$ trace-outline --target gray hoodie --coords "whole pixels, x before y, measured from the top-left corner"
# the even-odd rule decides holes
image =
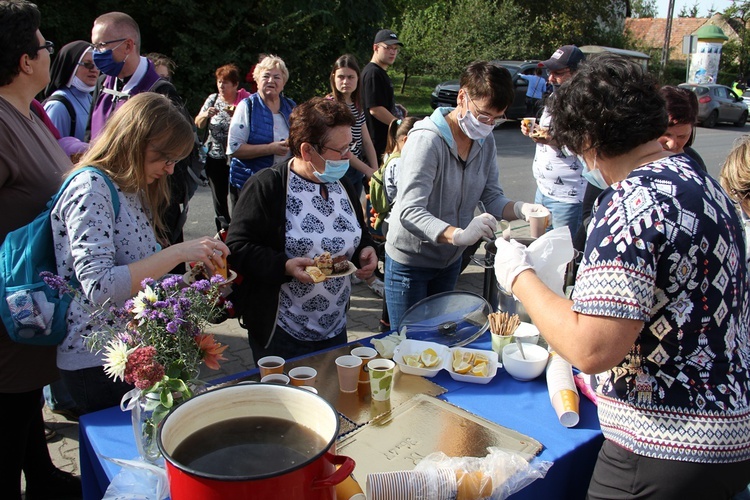
[[[475,210],[480,200],[484,203],[486,210],[498,219],[502,218],[503,209],[511,200],[504,195],[500,185],[494,136],[490,134],[485,140],[473,141],[465,166],[459,158],[455,142],[448,124],[444,118],[453,108],[438,108],[431,116],[418,122],[410,132],[403,151],[398,173],[398,192],[395,205],[390,215],[386,246],[388,256],[403,265],[427,268],[444,268],[453,263],[459,258],[465,248],[438,242],[438,237],[450,226],[466,228],[474,216]]]

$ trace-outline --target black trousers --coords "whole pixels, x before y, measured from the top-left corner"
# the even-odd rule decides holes
[[[42,388],[20,393],[0,393],[0,427],[3,431],[3,449],[0,455],[0,498],[10,500],[21,500],[21,471],[25,474],[27,484],[43,483],[48,480],[50,474],[54,467],[50,457],[45,436],[42,409]]]
[[[229,165],[226,158],[220,159],[206,157],[205,169],[211,191],[216,221],[217,232],[223,229],[227,229],[230,221],[230,215],[228,198],[229,194]]]
[[[745,488],[750,480],[750,461],[721,464],[686,462],[651,458],[637,455],[615,444],[609,440],[605,440],[598,457],[588,491],[587,499],[592,500],[642,499],[665,500],[710,500],[731,499]]]

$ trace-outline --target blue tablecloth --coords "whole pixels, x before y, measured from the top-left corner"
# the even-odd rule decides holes
[[[513,379],[503,370],[499,370],[497,375],[487,386],[454,381],[444,370],[431,380],[449,390],[441,398],[470,412],[534,438],[545,446],[539,458],[555,463],[544,479],[536,481],[510,498],[517,499],[569,499],[584,498],[600,446],[603,440],[594,404],[581,397],[579,424],[573,428],[565,428],[560,424],[550,403],[544,376],[530,382],[520,382]],[[120,468],[101,457],[112,457],[130,459],[138,457],[129,414],[116,407],[82,416],[80,420],[80,460],[85,500],[101,499],[112,478],[118,473]],[[472,344],[471,348],[490,349],[489,332]],[[229,378],[239,378],[253,373],[247,372]]]

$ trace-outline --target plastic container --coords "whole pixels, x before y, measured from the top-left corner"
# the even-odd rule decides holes
[[[429,378],[434,377],[444,366],[445,361],[451,356],[450,351],[447,346],[437,343],[410,339],[406,339],[399,344],[395,349],[393,359],[398,365],[401,372],[406,374],[417,375]],[[420,368],[407,365],[404,361],[404,355],[419,354],[430,347],[437,353],[441,360],[435,367],[429,368]]]
[[[494,378],[497,372],[499,362],[497,353],[491,350],[486,350],[462,348],[454,348],[450,350],[449,359],[446,359],[444,366],[449,372],[451,377],[455,380],[463,382],[479,384],[487,384]],[[455,372],[452,365],[453,361],[453,355],[454,351],[467,352],[484,355],[489,361],[489,367],[488,375],[484,377],[468,374],[460,374]]]

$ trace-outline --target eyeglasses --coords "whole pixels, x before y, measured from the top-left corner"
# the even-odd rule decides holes
[[[476,117],[478,121],[484,124],[489,125],[498,126],[508,121],[504,112],[500,117],[495,117],[486,114],[481,110],[478,107],[471,98],[467,91],[466,95],[469,101],[473,104],[477,111]]]
[[[327,149],[335,152],[339,153],[341,158],[343,159],[351,152],[351,148],[352,147],[348,146],[342,150],[337,149],[322,145],[319,146],[323,150]]]
[[[93,50],[100,53],[104,51],[107,45],[118,42],[123,42],[127,40],[127,38],[120,38],[122,39],[118,39],[107,41],[101,42],[94,44],[90,44]],[[120,46],[119,45],[113,49],[113,50]]]
[[[739,204],[742,204],[750,195],[750,191],[742,192],[732,188],[731,190],[730,188],[730,193],[732,200]]]
[[[45,41],[45,43],[37,48],[37,51],[44,49],[48,51],[50,55],[54,54],[55,48],[54,43],[51,41]]]
[[[391,45],[379,44],[378,46],[382,49],[397,53],[400,51],[400,47],[396,44]]]
[[[92,70],[97,69],[96,65],[92,62],[86,61],[81,61],[83,62],[78,62],[77,65],[81,66],[87,69],[88,70]]]

